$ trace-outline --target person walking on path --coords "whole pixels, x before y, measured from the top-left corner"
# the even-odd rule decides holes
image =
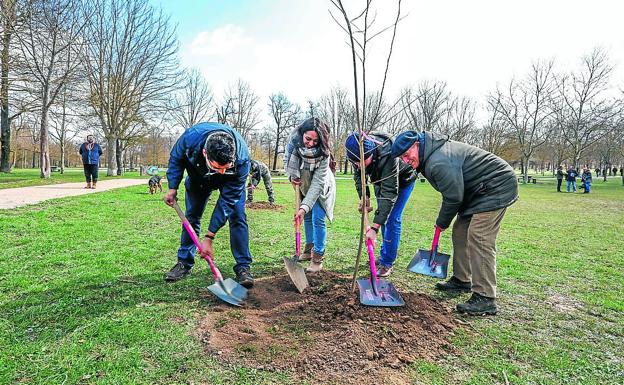
[[[436,284],[437,290],[473,292],[468,302],[458,304],[456,308],[460,312],[472,314],[496,314],[498,310],[496,299],[496,240],[506,209],[518,199],[518,184],[514,170],[507,162],[493,154],[479,148],[463,143],[450,140],[448,136],[425,131],[407,131],[398,135],[392,147],[392,156],[398,157],[415,169],[430,182],[432,187],[442,194],[442,204],[435,225],[440,230],[447,229],[455,217],[452,233],[453,251],[453,276],[447,281]]]
[[[590,170],[586,167],[585,167],[581,176],[582,183],[584,187],[584,193],[590,193],[592,181],[592,175]]]
[[[576,178],[578,175],[578,173],[574,167],[570,167],[567,171],[566,176],[567,186],[567,190],[568,194],[570,191],[571,186],[574,192],[576,192]]]
[[[250,271],[252,257],[249,248],[249,232],[245,209],[245,189],[250,167],[250,160],[247,145],[239,133],[227,125],[216,123],[200,123],[187,129],[178,139],[171,151],[167,175],[169,190],[163,198],[167,205],[173,206],[177,198],[177,191],[186,169],[187,175],[184,183],[185,189],[186,217],[195,231],[199,236],[201,219],[211,192],[215,190],[219,190],[219,197],[213,210],[207,232],[202,242],[202,254],[214,257],[213,242],[218,231],[228,222],[230,233],[230,247],[235,260],[234,270],[238,282],[243,286],[249,288],[253,286],[253,278]],[[165,281],[176,281],[189,274],[194,264],[194,256],[196,248],[190,236],[182,229],[180,246],[177,253],[177,262],[165,276]]]
[[[383,238],[380,254],[378,276],[385,277],[390,275],[397,256],[401,236],[402,222],[402,214],[414,187],[417,172],[400,159],[392,157],[392,138],[384,132],[372,132],[364,137],[364,153],[365,177],[373,186],[377,204],[377,209],[372,223],[366,234],[366,238],[375,242],[377,234],[380,230]],[[355,187],[360,198],[362,197],[361,174],[360,170],[359,133],[352,133],[345,141],[346,156],[351,161],[356,171],[354,175]],[[367,210],[371,211],[369,191],[367,189],[365,201]],[[363,209],[360,202],[359,211]]]
[[[557,169],[556,173],[557,185],[557,192],[561,192],[561,188],[562,182],[564,175],[563,171],[563,167],[560,165]]]
[[[262,162],[257,160],[251,160],[250,169],[250,178],[249,183],[247,187],[247,202],[249,203],[253,202],[254,191],[257,187],[262,179],[268,195],[268,200],[270,204],[274,204],[275,201],[272,183],[271,176],[268,166]]]
[[[300,187],[301,203],[294,216],[294,220],[299,222],[303,220],[306,244],[300,260],[312,260],[311,264],[305,271],[316,272],[322,270],[325,252],[327,232],[325,218],[332,221],[336,194],[336,183],[331,165],[332,161],[330,152],[331,146],[329,127],[323,122],[317,118],[309,118],[293,130],[287,142],[284,164],[286,173],[291,183]]]
[[[81,145],[79,149],[79,153],[82,157],[83,167],[87,185],[84,187],[87,189],[95,189],[98,179],[99,159],[103,152],[99,144],[95,142],[95,137],[89,134],[86,138],[86,142]]]

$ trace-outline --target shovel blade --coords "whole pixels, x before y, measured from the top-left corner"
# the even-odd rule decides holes
[[[419,249],[414,257],[408,265],[408,271],[436,278],[444,279],[447,277],[450,255],[441,253],[436,253],[435,259],[433,262],[435,263],[435,267],[432,266],[431,259],[431,254],[430,250]]]
[[[209,286],[208,289],[210,291],[216,296],[223,301],[236,306],[241,306],[243,301],[247,298],[247,289],[232,279],[228,278],[220,283],[217,282]]]
[[[405,302],[404,301],[393,284],[386,280],[377,280],[376,288],[378,295],[375,295],[373,289],[370,279],[359,279],[358,283],[360,294],[360,302],[364,305],[368,306],[393,307],[404,306]]]
[[[301,265],[297,260],[286,257],[283,257],[284,263],[289,276],[299,292],[302,293],[309,285],[305,271]]]

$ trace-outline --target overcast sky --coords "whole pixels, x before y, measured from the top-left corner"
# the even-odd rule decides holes
[[[554,58],[558,70],[570,70],[577,66],[581,57],[597,46],[606,48],[616,69],[611,83],[624,89],[624,34],[622,20],[624,0],[517,0],[441,0],[431,1],[403,0],[402,14],[407,16],[399,25],[388,81],[388,95],[394,97],[402,87],[427,79],[444,80],[454,94],[471,96],[482,102],[485,95],[496,87],[497,82],[505,83],[513,76],[519,77],[527,72],[533,60]],[[283,92],[291,99],[302,104],[327,92],[332,85],[342,85],[351,88],[352,76],[350,53],[344,34],[331,18],[328,11],[333,8],[329,0],[229,0],[225,1],[173,0],[150,0],[171,17],[172,22],[176,24],[180,41],[180,58],[183,66],[200,68],[218,98],[226,86],[240,78],[250,83],[265,105],[270,93]],[[379,88],[387,50],[387,41],[380,39],[372,43],[369,59],[369,88]],[[375,0],[372,5],[378,9],[378,27],[388,24],[396,7],[395,0]],[[365,1],[347,1],[353,15]]]

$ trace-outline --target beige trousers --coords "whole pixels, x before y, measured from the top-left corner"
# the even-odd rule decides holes
[[[472,292],[491,298],[496,298],[496,240],[506,208],[497,210],[474,214],[470,216],[457,216],[453,226],[452,239],[454,251],[453,256],[453,264],[454,276],[461,281],[472,283]]]

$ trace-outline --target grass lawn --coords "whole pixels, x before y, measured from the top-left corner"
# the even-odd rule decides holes
[[[62,175],[60,172],[53,172],[48,180],[39,178],[40,173],[40,169],[15,169],[9,173],[0,173],[0,189],[41,185],[75,182],[85,182],[84,172],[82,168],[67,168]],[[129,172],[125,172],[123,176],[118,176],[110,177],[106,176],[106,169],[100,168],[98,175],[99,180],[105,180],[119,178],[140,178],[138,171]],[[147,174],[144,178],[150,178]]]
[[[172,266],[181,229],[174,211],[163,204],[158,196],[147,194],[143,185],[53,201],[18,209],[0,211],[0,379],[0,383],[65,384],[229,384],[292,383],[287,373],[276,373],[223,364],[208,356],[192,332],[210,303],[204,295],[210,272],[201,260],[189,278],[174,284],[163,283],[162,274]],[[622,384],[624,380],[624,236],[624,189],[619,178],[595,182],[590,195],[556,193],[553,178],[542,178],[537,185],[521,185],[521,199],[509,209],[499,234],[498,277],[501,312],[494,317],[464,319],[470,324],[452,339],[459,352],[439,362],[418,361],[409,366],[413,383],[442,384]],[[452,306],[469,296],[448,297],[432,291],[434,280],[404,272],[416,248],[429,246],[441,197],[427,184],[417,184],[404,218],[404,235],[393,280],[400,288],[428,293]],[[275,183],[277,202],[289,208],[282,211],[248,211],[255,274],[259,277],[283,266],[281,256],[292,254],[292,190],[287,184]],[[329,231],[326,269],[344,273],[351,273],[357,236],[357,203],[351,180],[339,179],[335,220]],[[215,247],[217,261],[226,276],[232,276],[227,227],[218,234]],[[441,251],[451,251],[450,232],[442,233]],[[68,181],[81,180],[79,172],[67,174]],[[267,199],[262,189],[256,199]]]

